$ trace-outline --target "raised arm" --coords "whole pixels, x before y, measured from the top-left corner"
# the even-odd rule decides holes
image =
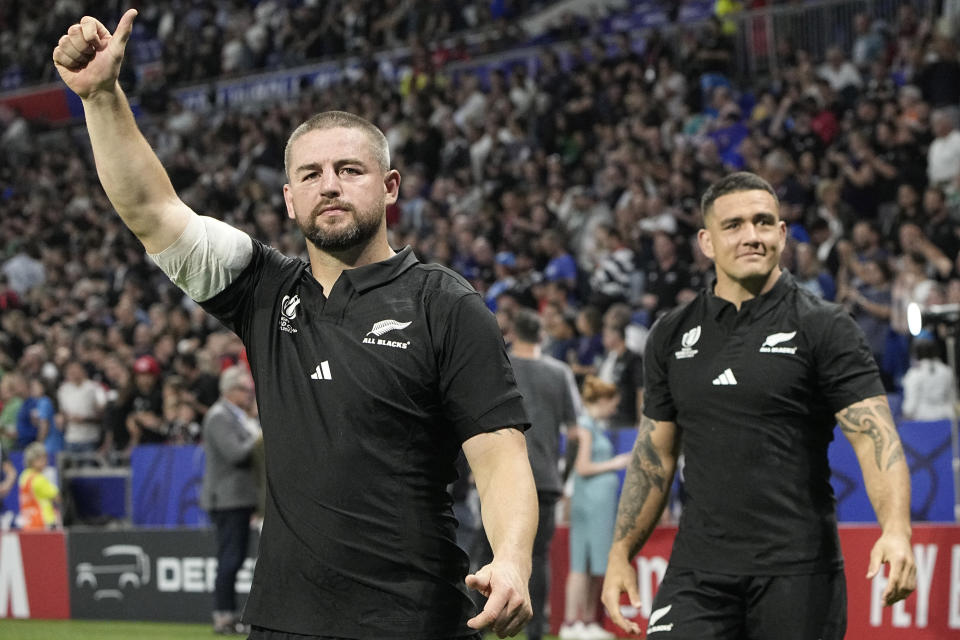
[[[483,611],[467,623],[478,629],[489,627],[502,638],[516,634],[525,626],[532,614],[528,586],[532,564],[532,547],[538,524],[538,504],[536,490],[526,450],[525,435],[518,429],[507,428],[470,437],[463,445],[463,450],[474,476],[480,500],[483,525],[493,551],[493,561],[466,578],[467,586],[478,591],[488,598]]]
[[[625,619],[620,611],[620,597],[623,592],[627,593],[632,603],[638,604],[637,577],[631,562],[653,530],[666,504],[675,469],[680,446],[679,432],[675,423],[653,420],[643,415],[622,490],[618,510],[614,541],[609,552],[607,569],[602,590],[602,600],[611,618],[617,625],[631,633],[640,633],[639,626]]]
[[[151,253],[158,253],[170,246],[181,234],[194,214],[177,196],[163,167],[138,128],[126,98],[117,81],[126,46],[137,11],[131,8],[122,17],[113,35],[95,18],[85,16],[62,36],[53,52],[54,63],[63,81],[81,98],[99,178],[110,201],[125,223]]]
[[[916,587],[916,570],[913,552],[910,542],[911,533],[910,516],[910,477],[900,440],[885,396],[875,396],[850,405],[836,414],[841,429],[855,450],[864,479],[865,486],[882,530],[881,536],[872,548],[867,578],[871,579],[878,573],[883,563],[889,563],[890,567],[887,586],[883,594],[885,604],[890,605],[907,597]]]

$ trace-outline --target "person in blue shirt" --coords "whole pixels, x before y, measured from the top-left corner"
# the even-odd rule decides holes
[[[38,378],[32,378],[29,382],[29,395],[23,402],[17,414],[17,438],[15,447],[18,451],[24,449],[31,443],[37,441],[45,443],[48,453],[54,454],[63,448],[63,432],[56,427],[54,418],[55,412],[52,401],[47,395],[42,381]]]

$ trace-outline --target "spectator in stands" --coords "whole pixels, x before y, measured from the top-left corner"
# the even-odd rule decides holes
[[[836,295],[836,284],[830,272],[825,270],[819,261],[813,247],[808,243],[797,243],[794,249],[795,254],[795,278],[799,286],[828,301],[833,301]]]
[[[186,380],[177,375],[169,375],[162,381],[163,413],[163,421],[162,432],[166,434],[166,442],[179,445],[199,443],[201,437],[201,428],[200,421],[204,417],[195,410],[195,402],[193,393],[189,389]]]
[[[7,458],[3,451],[0,451],[0,500],[4,499],[15,485],[18,478],[16,469],[12,463]]]
[[[217,547],[217,574],[215,582],[213,620],[214,632],[222,634],[245,633],[236,606],[235,586],[236,576],[246,558],[252,517],[258,501],[258,479],[254,472],[251,458],[255,448],[262,444],[262,433],[248,428],[247,415],[256,403],[252,377],[243,366],[236,366],[225,369],[220,378],[221,397],[209,410],[203,421],[203,443],[205,455],[205,468],[201,498],[201,506],[207,510],[215,528]]]
[[[28,395],[24,400],[17,414],[17,441],[14,449],[23,450],[32,442],[41,442],[45,444],[48,453],[55,456],[63,447],[63,431],[56,426],[54,405],[47,395],[42,380],[37,377],[31,377],[27,383]]]
[[[891,287],[891,271],[886,260],[868,259],[860,264],[860,283],[855,286],[845,286],[838,289],[837,301],[845,304],[864,333],[883,377],[885,386],[888,390],[893,388],[892,369],[885,357],[891,330],[890,323],[892,302]]]
[[[902,409],[903,417],[910,420],[932,421],[949,419],[953,417],[957,408],[957,388],[955,375],[947,364],[941,360],[936,342],[929,339],[920,338],[915,340],[912,346],[913,363],[903,378],[903,402]]]
[[[615,302],[628,302],[633,295],[634,275],[635,271],[634,252],[625,242],[619,230],[615,227],[608,225],[601,225],[596,228],[596,252],[599,258],[590,277],[590,287],[592,291],[591,303],[598,307],[601,312]]]
[[[586,375],[596,375],[598,365],[604,354],[604,349],[602,337],[602,313],[599,308],[592,306],[586,306],[578,311],[576,316],[577,344],[575,352],[568,355],[568,362],[578,381],[582,381]]]
[[[24,468],[19,477],[19,526],[22,531],[40,531],[60,527],[59,503],[60,493],[58,487],[47,477],[48,455],[42,442],[32,442],[24,452]]]
[[[128,449],[131,449],[139,444],[161,444],[168,440],[167,424],[164,418],[164,405],[160,366],[156,359],[149,355],[143,355],[136,359],[133,365],[133,380],[126,390],[120,411],[129,435]]]
[[[881,24],[872,20],[867,13],[859,13],[854,16],[853,23],[854,42],[852,48],[852,61],[860,70],[866,70],[871,64],[886,54],[884,36]]]
[[[675,241],[669,234],[660,231],[653,234],[653,259],[649,261],[644,270],[644,293],[642,297],[642,305],[652,319],[656,319],[661,313],[675,306],[677,294],[688,286],[689,267],[680,259]]]
[[[63,427],[65,450],[71,453],[94,453],[103,439],[101,420],[106,402],[106,397],[103,388],[88,377],[86,370],[82,364],[76,361],[71,361],[66,365],[64,382],[58,388],[57,395],[59,415],[58,419],[62,421]]]
[[[21,374],[17,372],[10,372],[0,377],[0,449],[8,452],[13,450],[17,442],[17,419],[19,412],[28,393],[26,382]]]
[[[616,410],[610,417],[610,423],[613,428],[632,428],[636,426],[643,399],[643,361],[641,356],[627,347],[626,340],[626,332],[630,322],[630,309],[627,305],[619,303],[611,306],[603,316],[603,345],[606,351],[598,367],[597,375],[599,379],[614,385],[618,391],[619,401],[616,406]]]
[[[848,104],[852,104],[854,96],[863,84],[862,76],[854,64],[845,57],[842,49],[838,46],[832,46],[827,49],[825,63],[819,67],[818,73],[819,77],[827,81],[832,91],[836,93]]]
[[[923,204],[925,223],[924,234],[951,262],[955,261],[960,253],[960,239],[956,222],[952,219],[951,214],[946,204],[945,194],[942,188],[930,185],[924,193]]]
[[[958,110],[956,106],[939,108],[931,113],[931,126],[935,138],[930,145],[927,158],[927,176],[931,186],[943,187],[952,183],[960,173],[960,130],[958,130]]]
[[[540,240],[540,251],[546,257],[548,261],[543,271],[545,282],[559,281],[563,283],[568,292],[576,291],[578,270],[575,260],[567,250],[560,232],[556,230],[546,230]]]
[[[27,241],[16,254],[3,263],[2,270],[7,279],[9,286],[20,298],[24,298],[29,292],[46,281],[46,273],[44,265],[41,260],[40,248],[35,241]]]

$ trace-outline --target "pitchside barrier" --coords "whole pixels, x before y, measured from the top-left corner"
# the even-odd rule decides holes
[[[0,534],[0,617],[113,619],[208,622],[216,567],[213,534],[197,501],[204,463],[202,448],[159,446],[139,446],[130,461],[133,528],[71,527],[65,532],[28,533],[8,530]],[[953,489],[948,422],[902,423],[898,426],[911,472],[912,488],[913,541],[918,571],[918,590],[907,601],[889,609],[879,605],[885,578],[865,579],[869,551],[880,532],[875,523],[852,448],[838,430],[829,454],[841,525],[840,536],[846,562],[849,608],[849,638],[896,639],[960,637],[960,526],[953,524]],[[676,528],[660,527],[636,560],[642,606],[625,611],[645,628],[656,589],[666,568]],[[564,586],[568,565],[568,529],[560,525],[552,549],[551,624],[556,631],[562,615]],[[248,593],[258,539],[254,536],[247,560],[236,582],[239,594]],[[105,512],[110,514],[128,501],[113,491],[95,491],[99,501],[106,501]],[[0,524],[8,528],[15,522],[16,491],[6,499]],[[636,433],[627,430],[614,434],[616,450],[630,450]],[[76,491],[86,491],[95,479],[85,478]],[[22,463],[19,456],[11,456],[19,470]]]
[[[207,529],[180,529],[103,531],[77,528],[64,532],[5,532],[0,535],[0,618],[95,619],[209,622],[216,563],[212,533]],[[918,589],[907,600],[892,607],[881,607],[885,578],[866,579],[869,551],[881,531],[874,525],[841,525],[840,536],[845,558],[848,592],[848,638],[879,640],[939,640],[960,636],[960,527],[953,525],[919,524],[913,528],[913,544],[917,562]],[[646,628],[659,582],[665,571],[676,530],[673,526],[658,528],[635,561],[641,603],[636,609],[623,600],[623,612]],[[568,528],[558,527],[552,548],[551,625],[555,633],[563,615],[564,584],[569,565]],[[249,591],[257,540],[255,535],[236,584],[241,605]],[[678,624],[663,615],[657,625]],[[617,631],[605,617],[605,628]]]

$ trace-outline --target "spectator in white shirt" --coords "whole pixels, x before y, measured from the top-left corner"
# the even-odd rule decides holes
[[[71,452],[88,453],[95,452],[102,439],[102,414],[106,401],[106,393],[102,387],[88,378],[86,370],[81,363],[74,361],[67,365],[64,381],[58,389],[57,397],[64,428],[65,449]]]
[[[957,129],[958,112],[955,107],[945,107],[934,111],[931,116],[931,124],[935,139],[930,145],[928,153],[928,177],[931,185],[943,186],[953,181],[960,173],[960,133]]]
[[[957,399],[955,375],[946,364],[940,360],[936,343],[927,339],[918,339],[913,344],[914,362],[903,378],[903,402],[902,411],[904,418],[912,420],[933,421],[952,418]]]

